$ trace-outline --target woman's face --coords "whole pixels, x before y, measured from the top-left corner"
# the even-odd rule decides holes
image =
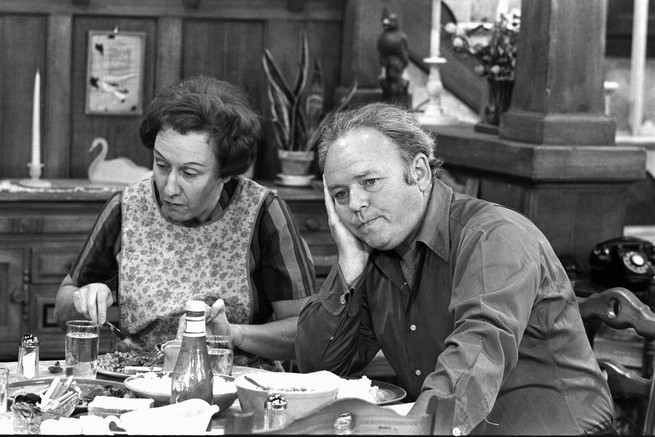
[[[162,205],[161,209],[164,216],[173,221],[180,222],[195,219],[201,223],[206,222],[218,202],[225,179],[219,177],[218,163],[211,147],[208,142],[208,135],[204,133],[192,132],[181,134],[172,129],[161,129],[156,138],[154,148],[154,163],[153,168],[154,178]]]

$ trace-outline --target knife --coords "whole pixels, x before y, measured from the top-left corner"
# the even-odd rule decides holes
[[[128,336],[121,331],[120,329],[110,322],[108,321],[107,321],[103,324],[106,326],[122,341],[126,339]]]

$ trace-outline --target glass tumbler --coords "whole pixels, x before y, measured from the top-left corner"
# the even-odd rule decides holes
[[[214,375],[232,375],[233,363],[233,337],[228,335],[207,335],[207,345],[212,371]]]
[[[67,330],[65,339],[66,375],[72,375],[78,378],[95,378],[97,370],[98,362],[99,336],[100,326],[89,320],[73,320],[66,323]]]

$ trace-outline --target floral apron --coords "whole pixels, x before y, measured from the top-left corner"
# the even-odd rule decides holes
[[[124,189],[122,207],[122,250],[120,263],[119,304],[121,327],[131,334],[138,345],[145,349],[174,338],[177,332],[179,317],[183,314],[185,302],[191,299],[203,300],[210,306],[219,298],[224,299],[229,323],[251,324],[253,309],[253,301],[248,262],[250,245],[259,210],[269,190],[247,179],[241,180],[229,204],[218,219],[196,227],[185,227],[168,222],[162,215],[156,201],[153,182],[148,179]]]

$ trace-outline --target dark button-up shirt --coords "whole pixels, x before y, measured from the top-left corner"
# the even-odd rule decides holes
[[[527,218],[509,209],[456,193],[440,181],[435,180],[426,214],[416,241],[419,253],[414,284],[411,290],[405,281],[397,253],[374,251],[362,275],[349,290],[335,265],[319,294],[313,296],[301,313],[298,328],[297,355],[301,372],[325,369],[344,375],[361,370],[381,348],[397,375],[400,384],[417,400],[414,411],[425,411],[431,398],[455,398],[452,423],[441,425],[463,433],[580,434],[612,419],[612,403],[608,387],[599,369],[584,330],[576,300],[566,273],[545,237]]]

